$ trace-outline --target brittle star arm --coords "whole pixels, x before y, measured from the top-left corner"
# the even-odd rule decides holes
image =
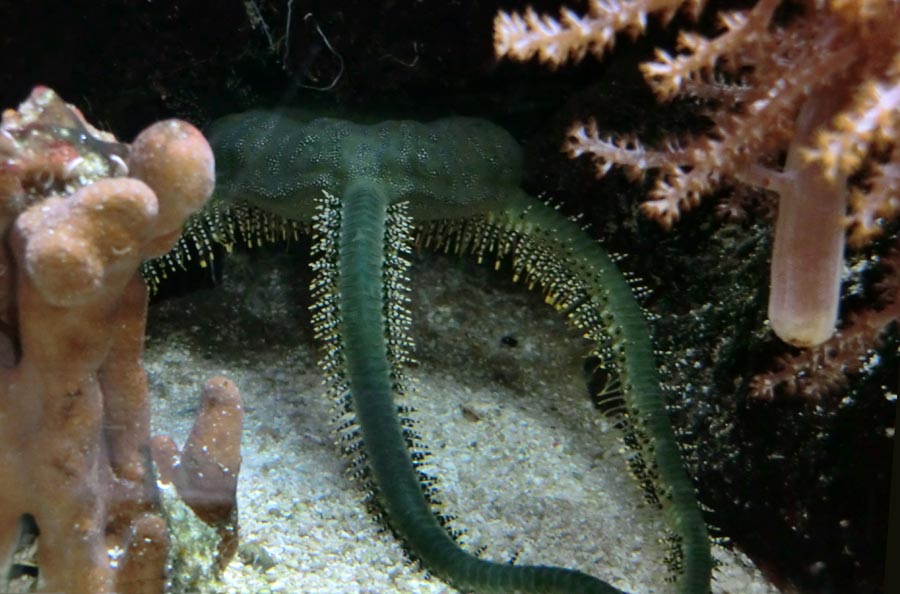
[[[409,447],[414,438],[402,424],[394,396],[402,392],[404,336],[402,253],[414,226],[419,244],[511,260],[516,276],[542,288],[548,300],[596,344],[595,352],[621,379],[614,413],[637,449],[631,466],[654,503],[662,508],[671,531],[679,593],[708,593],[711,568],[708,538],[692,485],[685,472],[660,388],[647,324],[626,280],[605,251],[573,222],[520,190],[521,158],[519,147],[507,133],[483,120],[453,118],[425,124],[399,120],[366,125],[328,118],[317,119],[257,111],[224,118],[211,135],[219,168],[216,195],[205,213],[190,224],[186,237],[204,253],[212,240],[231,246],[239,235],[251,246],[312,223],[316,234],[313,324],[324,346],[323,367],[346,418],[339,428],[346,436],[345,449],[354,455],[352,464],[369,477],[390,525],[427,570],[464,591],[544,593],[615,593],[616,588],[584,573],[563,568],[490,563],[463,550],[442,525],[427,497]],[[184,260],[185,246],[168,263]]]

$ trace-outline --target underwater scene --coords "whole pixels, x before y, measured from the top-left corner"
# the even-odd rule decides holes
[[[900,475],[895,435],[900,366],[900,6],[896,0],[504,0],[492,1],[354,0],[36,0],[0,3],[0,222],[0,594],[520,593],[525,594],[891,594],[900,591]]]

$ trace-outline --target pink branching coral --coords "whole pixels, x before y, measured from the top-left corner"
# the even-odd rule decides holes
[[[795,16],[775,18],[782,0],[759,0],[751,9],[720,14],[721,33],[713,38],[682,31],[676,56],[657,49],[655,60],[642,66],[643,74],[661,101],[690,96],[711,104],[709,133],[685,139],[671,139],[658,149],[647,148],[634,138],[615,138],[603,134],[593,121],[572,126],[565,148],[570,156],[591,155],[601,176],[616,165],[635,178],[656,170],[656,181],[649,200],[641,205],[642,211],[668,228],[706,195],[727,182],[746,184],[777,192],[779,204],[772,261],[769,316],[777,336],[800,347],[823,343],[833,332],[837,316],[845,235],[853,246],[861,246],[882,232],[886,222],[900,215],[900,6],[895,0],[807,0],[797,3]],[[581,16],[564,8],[559,20],[527,10],[524,14],[499,14],[495,22],[496,55],[525,60],[535,56],[554,67],[590,52],[599,57],[611,47],[618,33],[642,34],[649,15],[657,15],[666,24],[680,9],[697,18],[705,2],[677,0],[589,0],[588,14]]]
[[[0,126],[0,217],[4,238],[0,250],[0,443],[0,566],[4,580],[19,537],[21,517],[31,514],[38,527],[39,592],[157,594],[164,590],[168,537],[150,460],[149,400],[142,356],[148,292],[137,270],[144,259],[163,254],[175,243],[185,218],[203,204],[213,189],[213,155],[203,136],[188,123],[172,120],[153,124],[129,146],[90,126],[77,109],[64,103],[52,90],[38,86],[18,111],[5,111]]]

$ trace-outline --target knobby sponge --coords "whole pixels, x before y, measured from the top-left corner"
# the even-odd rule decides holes
[[[20,517],[33,516],[39,530],[37,559],[40,589],[71,594],[162,594],[165,588],[168,536],[150,460],[150,410],[146,375],[141,360],[146,319],[147,289],[138,271],[141,262],[168,249],[176,240],[184,220],[207,200],[215,183],[213,154],[202,135],[189,123],[171,120],[151,125],[130,147],[91,127],[77,109],[64,103],[52,90],[39,86],[18,111],[6,110],[0,128],[0,230],[8,239],[0,244],[0,502],[0,591],[19,538]],[[233,442],[221,446],[239,460],[240,428],[215,437]],[[210,427],[206,419],[197,426]]]

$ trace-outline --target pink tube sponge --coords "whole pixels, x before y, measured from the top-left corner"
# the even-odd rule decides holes
[[[809,144],[820,126],[830,120],[845,101],[848,90],[840,84],[835,84],[808,99],[797,116],[795,136],[789,147],[784,169],[776,188],[780,195],[774,240],[768,313],[774,333],[784,341],[799,347],[811,347],[825,342],[834,332],[838,313],[846,231],[845,223],[848,195],[846,176],[826,172],[820,160],[810,158]]]

